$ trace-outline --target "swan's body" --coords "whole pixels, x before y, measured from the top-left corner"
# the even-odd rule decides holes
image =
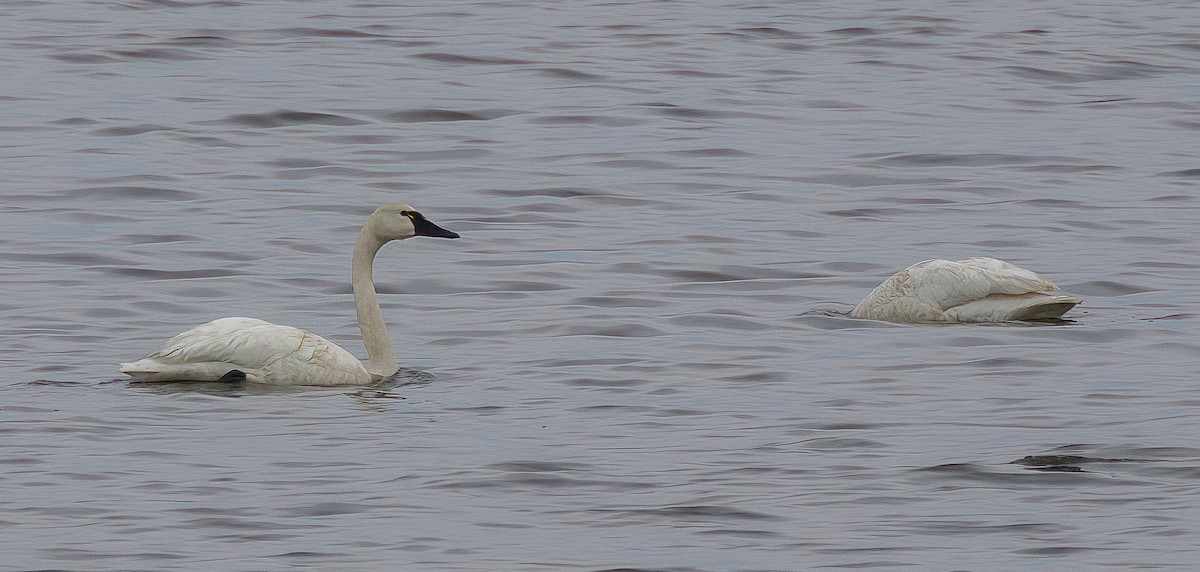
[[[1083,300],[1063,293],[1055,285],[1030,271],[997,259],[977,257],[955,262],[944,260],[928,260],[919,262],[892,276],[878,286],[852,310],[851,317],[905,323],[961,323],[1056,319]]]
[[[211,381],[240,380],[283,385],[363,385],[391,377],[399,370],[382,317],[371,274],[375,254],[387,242],[417,236],[457,238],[457,234],[434,225],[408,205],[397,203],[380,206],[367,220],[356,244],[352,261],[352,282],[357,316],[370,364],[364,364],[351,353],[320,336],[300,329],[242,317],[223,318],[195,327],[172,338],[153,354],[136,362],[121,364],[120,371],[129,375],[136,381]]]

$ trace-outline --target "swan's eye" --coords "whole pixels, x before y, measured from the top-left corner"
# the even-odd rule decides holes
[[[416,211],[407,210],[405,211],[401,211],[401,215],[405,216],[414,222],[418,222],[424,218],[420,213]]]

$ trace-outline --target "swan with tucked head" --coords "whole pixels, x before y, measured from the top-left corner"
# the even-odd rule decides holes
[[[851,312],[852,317],[904,323],[967,323],[1057,319],[1083,300],[1062,292],[1052,283],[1030,271],[997,259],[977,257],[961,261],[931,260],[919,262],[885,280],[863,299]]]
[[[372,278],[372,267],[375,255],[386,242],[417,236],[459,238],[458,234],[435,225],[406,203],[380,205],[368,218],[361,231],[353,252],[351,268],[353,293],[358,322],[369,361],[366,365],[348,351],[318,335],[296,328],[243,317],[222,318],[193,328],[170,339],[158,350],[143,360],[121,364],[120,371],[140,382],[173,381],[220,381],[239,380],[282,385],[363,385],[389,378],[399,370],[381,312]]]

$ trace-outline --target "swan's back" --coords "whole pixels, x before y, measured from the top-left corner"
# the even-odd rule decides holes
[[[346,385],[371,383],[372,376],[357,358],[341,347],[313,333],[252,318],[231,317],[216,320],[197,326],[170,339],[158,350],[145,359],[121,365],[120,371],[129,375],[136,381],[172,381],[176,380],[215,381],[226,379],[232,371],[244,373],[248,380],[265,383],[296,385]]]
[[[973,322],[1050,319],[1057,318],[1080,302],[1078,298],[1064,294],[1052,283],[1030,271],[997,259],[979,257],[960,261],[928,260],[917,263],[887,279],[873,290],[851,313],[852,317],[910,323]]]

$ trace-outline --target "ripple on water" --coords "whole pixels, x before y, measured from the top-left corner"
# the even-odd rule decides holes
[[[281,109],[273,112],[265,113],[253,113],[235,114],[221,121],[227,124],[241,127],[272,128],[301,125],[321,125],[344,126],[361,125],[368,122],[336,114]]]

